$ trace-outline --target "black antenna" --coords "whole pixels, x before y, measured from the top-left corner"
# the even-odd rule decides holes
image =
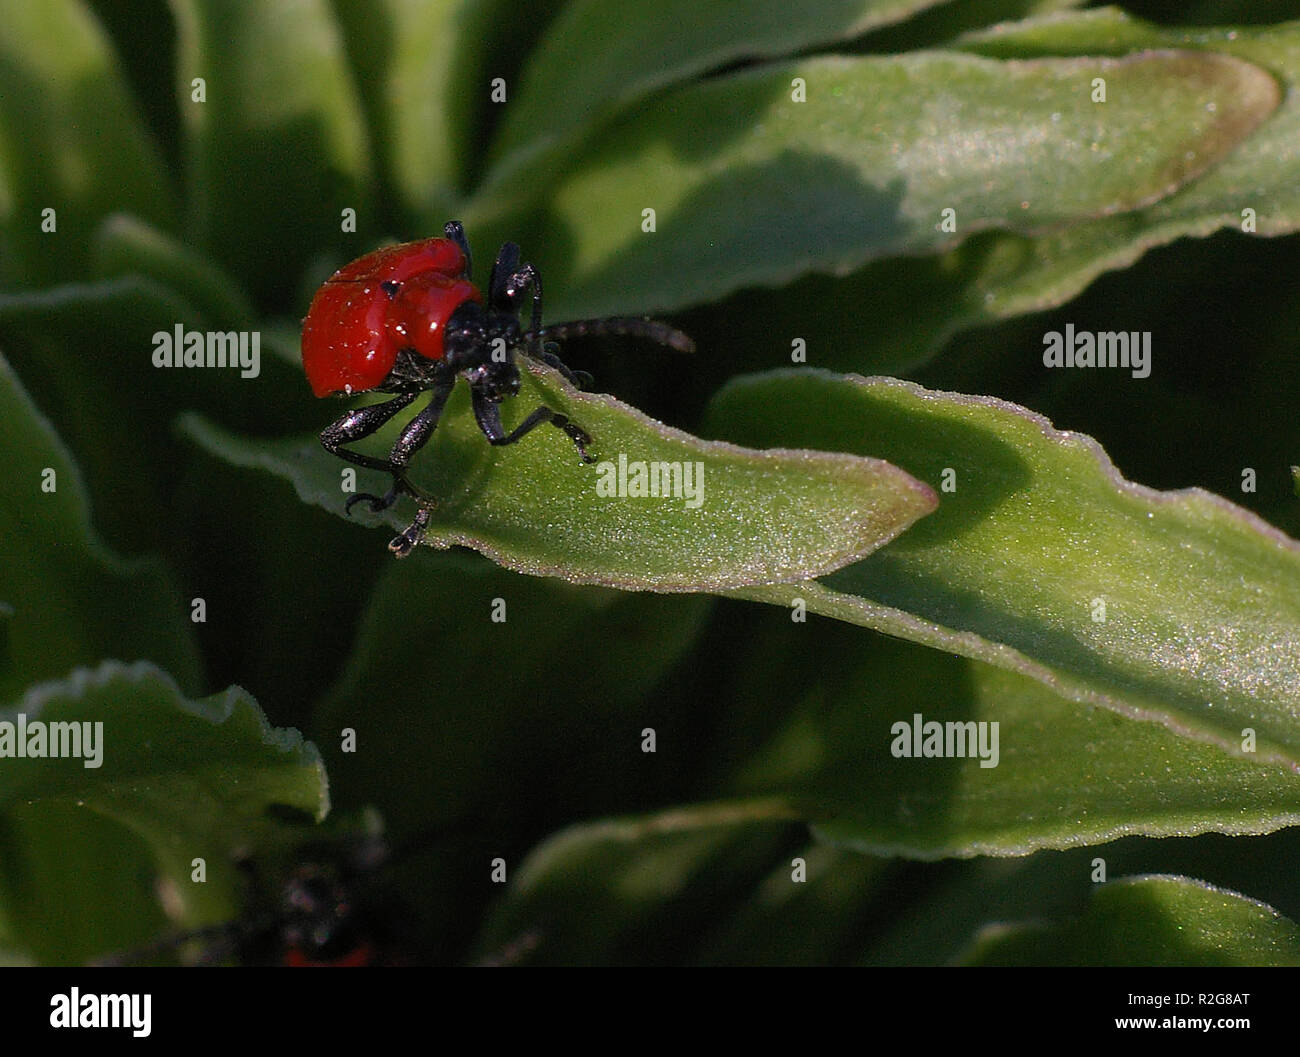
[[[598,336],[627,336],[641,338],[683,353],[693,353],[696,346],[690,337],[677,329],[654,320],[634,317],[611,317],[546,325],[540,331],[541,338],[560,341],[573,337]]]

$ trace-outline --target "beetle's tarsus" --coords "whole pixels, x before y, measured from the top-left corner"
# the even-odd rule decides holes
[[[578,450],[582,462],[589,464],[596,462],[596,458],[589,453],[587,448],[593,441],[589,434],[566,416],[558,413],[553,413],[550,422],[567,435]]]
[[[422,504],[417,512],[416,516],[411,525],[389,543],[389,549],[398,559],[407,557],[421,540],[428,526],[432,511],[432,504]]]
[[[369,493],[359,493],[349,498],[345,504],[346,513],[351,516],[352,508],[357,502],[368,501],[371,513],[381,513],[394,505],[400,495],[405,494],[421,502],[426,502],[427,498],[414,487],[402,476],[394,474],[394,484],[382,497]]]

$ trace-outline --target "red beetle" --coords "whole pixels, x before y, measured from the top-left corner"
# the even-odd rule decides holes
[[[471,254],[460,222],[446,223],[445,236],[379,249],[338,270],[316,293],[303,324],[302,353],[305,372],[316,397],[376,390],[393,394],[393,399],[350,411],[319,434],[325,450],[357,465],[390,473],[394,484],[382,497],[363,492],[348,499],[346,509],[365,499],[376,513],[389,508],[403,492],[420,501],[415,521],[388,545],[399,558],[408,555],[426,530],[433,504],[405,479],[410,458],[429,440],[459,375],[470,385],[472,409],[479,427],[492,445],[511,445],[541,423],[548,421],[571,437],[584,462],[594,461],[586,449],[592,439],[582,428],[551,408],[541,405],[508,434],[502,426],[499,403],[520,390],[520,373],[514,358],[521,353],[556,368],[576,387],[591,383],[590,376],[570,370],[543,342],[590,334],[634,335],[689,353],[694,347],[690,338],[671,327],[647,319],[619,317],[543,326],[541,279],[532,265],[520,262],[519,246],[507,241],[494,262],[485,298],[470,278]],[[342,447],[374,433],[426,390],[433,390],[430,401],[403,429],[385,461]],[[527,332],[520,323],[524,292],[531,291],[532,311]]]
[[[410,910],[388,883],[381,885],[381,872],[395,860],[383,835],[375,830],[304,843],[297,851],[297,860],[283,878],[267,877],[252,858],[240,857],[234,862],[247,881],[245,911],[231,921],[198,929],[166,934],[137,949],[105,955],[91,964],[103,966],[121,966],[155,962],[180,955],[187,964],[217,964],[231,961],[246,965],[273,965],[289,967],[357,967],[404,964],[408,960],[403,947]],[[420,851],[428,845],[417,841],[398,851],[399,858]]]

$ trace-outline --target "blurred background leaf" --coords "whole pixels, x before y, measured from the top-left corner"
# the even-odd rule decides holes
[[[109,551],[93,532],[82,477],[48,421],[35,410],[8,364],[0,356],[0,449],[5,452],[2,469],[6,502],[0,509],[0,536],[4,547],[0,568],[0,597],[8,610],[3,665],[0,669],[0,702],[12,701],[29,683],[57,676],[76,666],[94,665],[107,658],[150,659],[172,672],[185,688],[198,687],[200,662],[191,637],[188,602],[182,598],[169,571],[152,559],[126,561]]]
[[[10,935],[44,961],[76,963],[139,941],[143,930],[163,931],[150,899],[155,880],[175,892],[174,925],[190,927],[233,919],[239,911],[233,854],[254,849],[271,826],[272,810],[290,808],[320,821],[329,809],[320,755],[295,732],[271,729],[255,702],[237,688],[202,702],[189,701],[165,672],[143,663],[128,667],[111,662],[35,688],[0,713],[0,723],[99,725],[93,742],[78,740],[85,759],[7,758],[0,783],[3,878],[1,899]],[[121,857],[113,850],[115,839],[123,842]],[[138,838],[122,840],[121,826]],[[146,871],[145,846],[154,864]]]
[[[0,26],[0,181],[0,281],[37,284],[80,277],[92,232],[106,213],[126,208],[153,223],[172,221],[175,208],[171,188],[156,148],[136,113],[111,44],[94,17],[77,0],[52,0],[47,5],[12,4]]]
[[[1192,966],[1300,965],[1300,927],[1264,904],[1186,878],[1170,877],[1123,878],[1098,889],[1086,915],[1074,922],[1056,927],[1028,926],[988,926],[977,939],[964,962],[975,965],[1147,965]]]

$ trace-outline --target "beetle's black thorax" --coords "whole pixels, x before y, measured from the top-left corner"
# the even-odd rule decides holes
[[[444,356],[449,366],[456,370],[463,370],[484,364],[513,362],[515,349],[521,344],[522,334],[518,318],[513,313],[487,308],[477,302],[467,301],[456,309],[447,322],[444,337]]]
[[[444,362],[448,370],[461,373],[472,386],[494,403],[518,392],[520,379],[514,353],[523,341],[519,320],[514,313],[485,307],[479,303],[470,301],[459,306],[447,322],[444,337]]]

